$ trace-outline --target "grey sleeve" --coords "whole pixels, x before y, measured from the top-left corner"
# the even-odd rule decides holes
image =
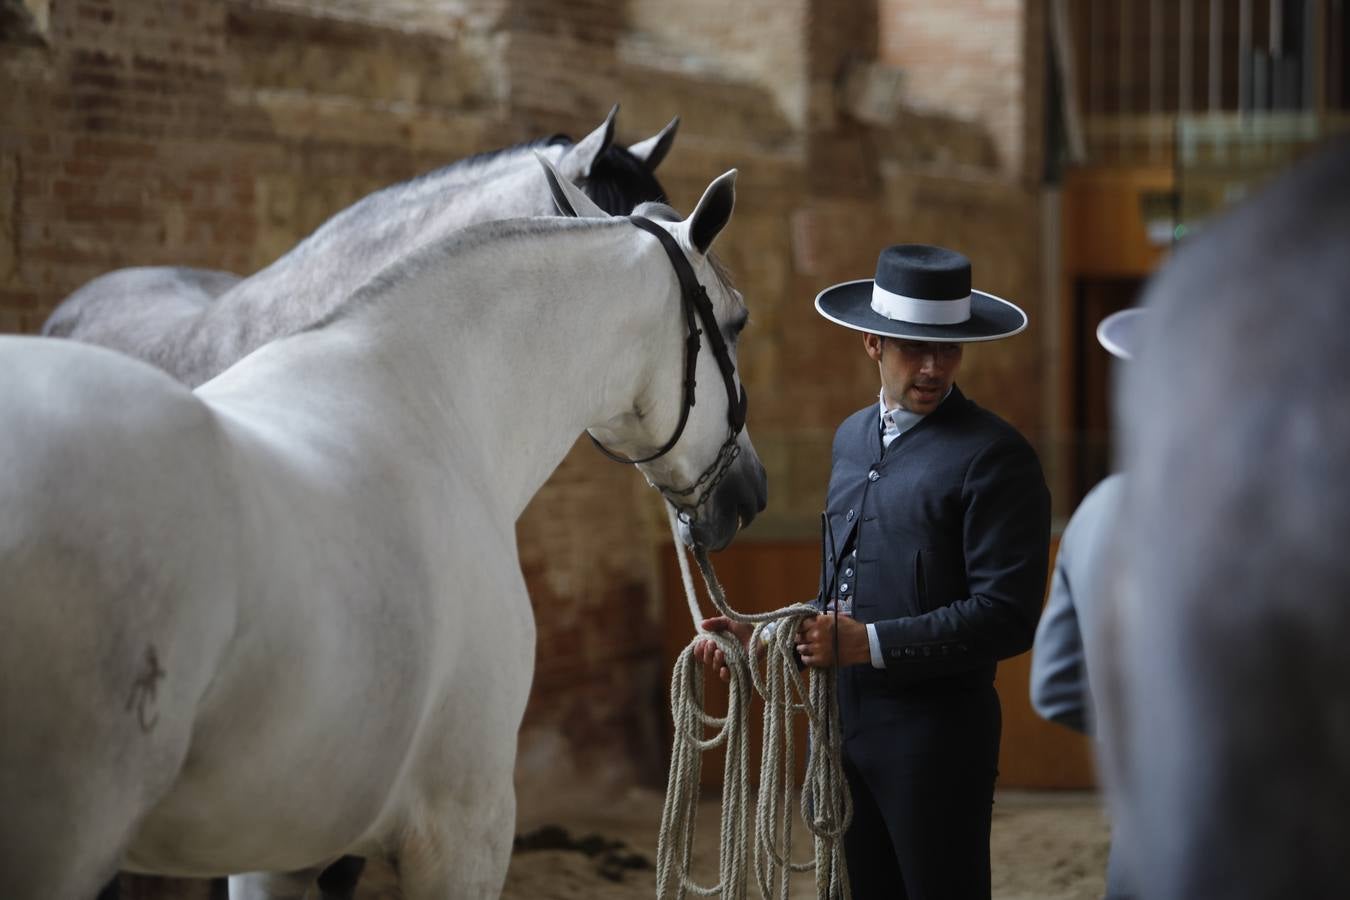
[[[1088,690],[1083,642],[1066,565],[1070,534],[1066,532],[1057,557],[1051,583],[1050,596],[1037,628],[1033,649],[1030,683],[1031,702],[1037,713],[1046,719],[1085,734],[1091,734],[1088,718]]]

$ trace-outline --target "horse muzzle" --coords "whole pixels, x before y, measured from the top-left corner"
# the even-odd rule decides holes
[[[731,468],[704,503],[689,516],[681,516],[679,530],[681,539],[689,546],[714,551],[723,549],[729,545],[741,528],[748,526],[759,512],[763,510],[767,501],[767,477],[763,466],[748,439],[743,434],[741,451]]]

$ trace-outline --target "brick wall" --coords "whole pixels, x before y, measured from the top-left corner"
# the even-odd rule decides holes
[[[91,277],[127,265],[177,263],[250,273],[275,258],[335,211],[376,188],[477,151],[558,130],[582,135],[618,100],[623,137],[645,137],[678,113],[684,124],[660,174],[676,205],[688,211],[714,175],[739,166],[736,216],[718,246],[753,308],[742,356],[755,442],[770,471],[771,508],[749,535],[813,536],[825,480],[830,434],[841,417],[876,396],[876,375],[855,334],[823,323],[810,307],[815,292],[835,281],[870,275],[879,246],[900,240],[945,243],[972,256],[978,285],[1026,305],[1036,322],[1039,289],[1037,19],[1042,0],[877,0],[750,0],[673,5],[655,0],[467,0],[385,4],[364,0],[64,0],[52,4],[46,44],[0,42],[0,331],[34,332],[57,301]],[[559,782],[603,784],[660,777],[658,651],[655,542],[664,540],[657,502],[636,475],[578,444],[518,523],[520,553],[539,623],[537,679],[520,746],[522,796]],[[1038,340],[1025,337],[972,350],[961,382],[971,393],[1033,435],[1041,425]],[[904,100],[889,120],[861,122],[840,96],[847,69],[862,60],[901,68]]]
[[[1039,29],[1028,29],[1029,19],[1038,19],[1041,4],[1033,0],[945,0],[941,4],[919,0],[879,0],[878,59],[904,68],[904,93],[912,108],[937,112],[981,124],[990,133],[1005,172],[1021,175],[1027,160],[1028,125],[1039,130],[1039,117],[1029,120],[1028,94],[1027,52],[1038,53]]]

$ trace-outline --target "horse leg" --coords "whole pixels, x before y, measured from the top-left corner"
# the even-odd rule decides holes
[[[320,870],[315,868],[283,873],[266,873],[258,872],[229,876],[229,900],[302,900],[318,875]]]
[[[434,822],[409,830],[399,844],[397,868],[400,888],[406,900],[473,900],[501,896],[513,845],[515,816],[514,791],[509,787],[489,809],[458,809]]]
[[[354,900],[359,879],[365,867],[365,858],[353,856],[344,856],[324,869],[317,879],[321,900]]]
[[[134,757],[130,765],[91,753],[75,752],[49,729],[35,728],[22,734],[5,735],[6,752],[0,755],[12,768],[0,771],[0,873],[4,873],[0,894],[7,900],[52,900],[56,898],[118,898],[117,873],[133,824],[159,786],[153,783],[161,777],[142,770],[166,758],[165,768],[173,767],[182,754],[178,747],[161,745],[139,759],[125,750],[116,728],[101,728],[93,714],[80,720],[89,724],[85,741],[96,750],[108,747]],[[58,709],[69,709],[58,700],[49,705]],[[49,737],[48,748],[33,738]],[[48,760],[39,758],[46,749]]]

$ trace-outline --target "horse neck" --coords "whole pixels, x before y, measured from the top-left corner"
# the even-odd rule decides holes
[[[387,297],[370,303],[352,322],[352,328],[368,330],[380,357],[398,382],[399,394],[446,411],[436,427],[447,429],[438,445],[454,448],[456,467],[466,464],[457,454],[467,450],[506,502],[513,521],[567,453],[582,430],[628,412],[646,381],[667,376],[674,392],[681,376],[679,290],[664,251],[626,223],[553,220],[543,223],[487,226],[503,236],[446,256],[437,253],[433,264],[414,266],[417,274],[394,284]],[[424,410],[418,411],[415,420],[430,421]]]
[[[558,144],[505,151],[483,160],[451,166],[377,192],[332,217],[291,251],[222,295],[206,311],[194,334],[197,355],[218,357],[217,372],[264,343],[300,331],[328,315],[372,277],[423,247],[436,243],[464,227],[490,220],[554,214],[553,204],[532,149],[555,161],[567,148]]]

